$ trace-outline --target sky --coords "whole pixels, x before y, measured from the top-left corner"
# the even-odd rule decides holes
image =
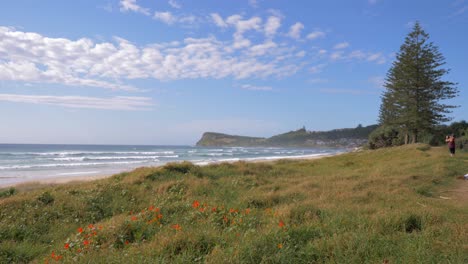
[[[376,124],[385,77],[402,43],[414,24],[418,20],[445,57],[445,68],[452,69],[444,79],[458,83],[459,96],[445,103],[461,106],[451,113],[454,121],[467,120],[468,50],[468,0],[341,0],[318,1],[300,0],[86,0],[74,1],[52,0],[42,1],[4,0],[0,5],[0,143],[93,144],[194,145],[205,131],[242,135],[266,137],[304,127],[308,130],[319,131]]]

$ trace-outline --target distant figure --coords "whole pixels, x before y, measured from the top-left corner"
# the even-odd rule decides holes
[[[451,156],[454,156],[455,154],[455,148],[456,146],[455,141],[455,137],[453,133],[452,135],[448,136],[446,136],[446,140],[445,140],[448,145],[450,152]]]

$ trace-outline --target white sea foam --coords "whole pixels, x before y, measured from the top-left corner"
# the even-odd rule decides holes
[[[161,157],[169,157],[167,156],[94,156],[86,156],[84,157],[68,157],[52,158],[52,160],[57,161],[83,161],[102,160],[153,160],[157,159]]]
[[[44,168],[68,167],[92,166],[111,165],[135,164],[147,162],[148,161],[128,161],[124,162],[105,162],[83,163],[61,163],[47,164],[25,165],[2,166],[0,166],[0,170],[6,170],[23,169]]]

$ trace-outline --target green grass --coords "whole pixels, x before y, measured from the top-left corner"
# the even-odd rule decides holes
[[[467,173],[468,153],[462,153],[451,159],[445,148],[430,148],[424,145],[409,146],[351,153],[317,160],[284,160],[271,163],[226,163],[200,167],[189,163],[171,164],[158,168],[142,168],[94,182],[47,186],[33,190],[29,187],[1,190],[0,207],[0,263],[56,262],[103,263],[381,263],[387,260],[391,263],[468,263],[468,204],[454,196],[449,199],[440,199],[463,182],[456,178]]]

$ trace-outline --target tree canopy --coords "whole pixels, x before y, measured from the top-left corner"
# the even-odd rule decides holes
[[[412,143],[418,142],[419,136],[423,133],[429,133],[438,125],[451,120],[450,114],[452,109],[457,106],[445,104],[445,100],[453,98],[457,96],[458,90],[455,83],[442,79],[449,73],[449,69],[442,68],[445,63],[445,59],[437,47],[433,43],[429,41],[429,36],[422,28],[420,24],[416,22],[412,30],[406,37],[404,42],[396,56],[396,58],[387,74],[384,86],[386,89],[382,96],[382,102],[379,115],[379,121],[381,125],[395,128],[402,132],[405,138],[404,142],[409,143],[410,138]]]

